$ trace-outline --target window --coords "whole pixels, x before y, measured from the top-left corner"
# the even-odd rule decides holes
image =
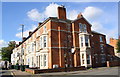
[[[88,44],[89,40],[89,37],[87,36],[85,36],[85,46],[89,46],[89,42]]]
[[[32,58],[32,67],[34,63],[33,60],[33,56]]]
[[[81,47],[83,47],[83,37],[81,37]]]
[[[45,48],[46,46],[46,36],[44,36],[44,42],[43,43]]]
[[[44,66],[48,65],[47,64],[47,57],[44,53]]]
[[[105,60],[105,55],[101,55],[101,63],[105,63],[106,59]]]
[[[99,55],[95,54],[95,60],[97,64],[98,62],[98,56]]]
[[[40,47],[39,42],[40,41],[36,41],[36,51],[40,50],[39,49],[39,45]]]
[[[44,26],[44,31],[46,34],[47,29],[46,31],[46,26]]]
[[[42,37],[40,37],[40,48],[42,48]]]
[[[82,64],[84,64],[84,54],[82,54]]]
[[[41,54],[40,57],[40,66],[43,66],[43,58]]]
[[[90,55],[87,55],[87,64],[90,64]]]
[[[28,57],[28,64],[29,66],[29,62],[30,62]]]
[[[100,42],[103,42],[102,36],[100,36]]]
[[[32,43],[32,53],[34,50],[34,43]]]
[[[37,68],[38,66],[38,56],[36,56]]]
[[[87,31],[86,25],[84,24],[79,23],[80,32],[82,32],[82,33]]]
[[[100,45],[101,52],[104,52],[104,46],[105,45],[101,44]]]

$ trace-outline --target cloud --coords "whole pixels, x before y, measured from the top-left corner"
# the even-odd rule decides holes
[[[5,47],[9,44],[5,41],[3,40],[2,40],[0,40],[0,48]]]
[[[67,15],[68,19],[69,19],[73,20],[77,18],[78,14],[79,14],[77,10],[72,10],[68,12],[68,17]]]
[[[45,10],[45,15],[48,17],[57,17],[58,16],[57,11],[57,9],[59,5],[54,3],[50,3],[52,4],[48,4],[50,5],[46,7]]]
[[[50,17],[57,17],[57,7],[60,5],[53,3],[49,4],[45,9],[46,10],[40,13],[38,9],[36,9],[36,8],[31,10],[27,12],[27,16],[32,20],[35,21],[39,21],[39,22],[44,20],[45,18]]]
[[[96,7],[88,6],[90,7],[86,7],[83,12],[83,16],[88,19],[91,20],[95,20],[95,19],[100,17],[103,12],[102,10]]]
[[[33,9],[27,12],[27,15],[31,20],[35,21],[39,21],[43,20],[44,16],[43,14],[38,11],[38,9]]]
[[[29,31],[32,31],[36,29],[38,27],[35,25],[31,25],[33,26],[29,29],[24,31],[23,33],[23,37],[27,37],[29,35]],[[16,37],[21,38],[22,38],[22,32],[20,32],[16,34]]]
[[[103,27],[105,26],[100,23],[95,21],[91,23],[92,25],[92,30],[105,34],[106,36],[107,43],[109,43],[109,40],[111,37],[116,38],[118,37],[116,37],[118,32],[117,29],[118,28],[114,28],[110,29]]]

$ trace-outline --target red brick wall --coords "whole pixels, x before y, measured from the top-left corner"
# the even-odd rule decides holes
[[[104,66],[105,64],[106,63],[101,63],[101,56],[99,55],[104,54],[106,55],[107,54],[106,47],[106,39],[105,35],[100,34],[92,32],[91,41],[92,52],[91,50],[92,54],[92,67]],[[104,52],[101,52],[100,44],[103,44],[104,46]],[[102,38],[103,40],[103,42],[100,42],[100,36],[104,37]],[[98,63],[96,63],[96,58],[95,60],[96,56],[98,59]],[[97,54],[97,56],[94,55]]]
[[[107,61],[107,67],[119,66],[120,66],[120,61]]]

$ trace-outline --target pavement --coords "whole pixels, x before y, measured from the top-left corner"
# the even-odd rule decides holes
[[[66,72],[60,72],[46,73],[35,74],[35,75],[25,72],[26,71],[23,72],[19,70],[13,70],[15,69],[11,70],[4,70],[0,71],[0,74],[2,74],[2,77],[59,77],[57,76],[62,77],[98,77],[98,76],[102,77],[100,76],[105,77],[118,77],[118,75],[120,72],[120,67],[108,67],[110,68],[106,67],[99,67],[101,68],[97,68],[85,70],[76,71]]]

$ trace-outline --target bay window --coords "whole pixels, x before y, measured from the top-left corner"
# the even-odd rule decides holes
[[[81,47],[83,47],[83,37],[81,37]]]
[[[87,36],[85,36],[85,46],[89,46],[89,37]]]
[[[47,65],[47,54],[41,54],[40,57],[40,66],[42,66],[46,67]]]
[[[81,48],[85,46],[88,47],[89,47],[90,43],[89,45],[89,36],[87,35],[82,35],[80,38],[80,46]]]

